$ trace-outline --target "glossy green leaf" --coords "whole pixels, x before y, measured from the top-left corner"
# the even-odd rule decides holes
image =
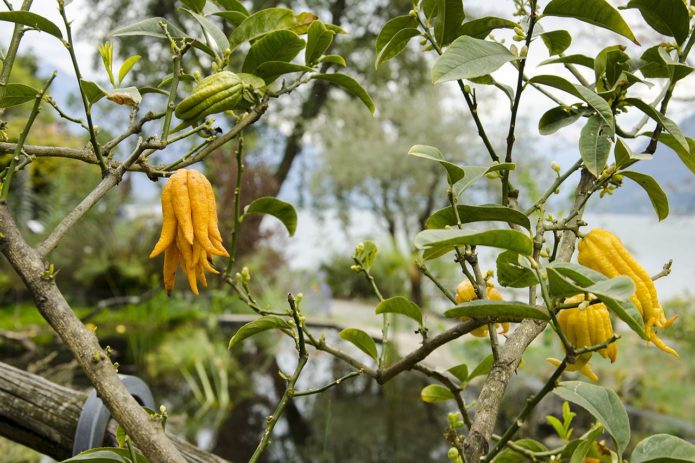
[[[186,6],[192,10],[197,13],[201,13],[206,4],[206,0],[181,0],[182,3]]]
[[[454,400],[454,396],[450,390],[442,385],[436,384],[431,384],[421,389],[421,400],[427,403],[434,403],[447,401]]]
[[[458,197],[486,174],[492,172],[496,172],[504,170],[514,170],[516,166],[512,163],[502,163],[496,164],[495,163],[485,166],[464,166],[463,169],[465,174],[464,178],[454,184],[455,195]]]
[[[644,63],[639,70],[645,78],[668,78],[675,82],[689,75],[694,69],[690,66],[684,63],[680,63],[672,58],[661,45],[657,45],[647,49],[639,59]]]
[[[296,25],[295,12],[285,8],[266,8],[248,17],[233,31],[229,37],[229,47],[233,51],[244,42],[251,41],[271,32],[278,30],[289,29]]]
[[[543,135],[550,135],[562,128],[570,125],[577,121],[581,116],[582,112],[573,107],[559,106],[546,111],[540,118],[538,125],[539,133]]]
[[[401,296],[396,296],[384,300],[378,304],[375,310],[375,314],[393,313],[405,316],[414,320],[421,326],[423,325],[422,312],[421,308],[418,305],[406,298]]]
[[[528,81],[559,89],[572,95],[582,100],[595,110],[598,114],[606,123],[610,129],[611,134],[611,138],[614,131],[615,122],[611,108],[605,100],[591,90],[583,86],[574,84],[561,77],[553,75],[540,75],[532,78]]]
[[[236,345],[248,338],[262,332],[273,329],[290,329],[291,327],[285,319],[272,315],[263,316],[242,326],[233,336],[230,341],[228,348],[231,349]]]
[[[490,371],[494,362],[494,358],[492,354],[487,355],[473,370],[468,377],[468,381],[469,381],[476,377],[480,376],[487,375]]]
[[[372,337],[362,330],[354,328],[345,328],[338,334],[341,338],[351,343],[372,358],[376,360],[378,356],[376,344]]]
[[[671,134],[680,145],[682,149],[688,152],[690,149],[689,144],[685,138],[678,125],[655,108],[641,100],[636,98],[626,98],[625,102],[637,108],[662,126],[667,132]]]
[[[169,95],[169,92],[160,88],[153,87],[149,86],[141,86],[143,87],[138,87],[138,90],[141,95],[155,93],[163,95]]]
[[[500,285],[505,287],[522,288],[532,286],[538,284],[538,280],[534,271],[526,264],[524,259],[517,253],[513,251],[504,251],[498,255],[496,261],[497,279]]]
[[[21,24],[50,34],[62,40],[62,33],[58,26],[46,18],[35,13],[27,11],[4,11],[0,13],[0,21],[11,22],[17,24]]]
[[[520,59],[503,46],[495,42],[477,39],[467,36],[461,36],[452,43],[436,61],[432,70],[432,81],[436,84],[444,82],[483,76],[492,73],[508,62]]]
[[[687,39],[690,28],[689,24],[690,20],[687,5],[681,0],[632,0],[628,3],[626,8],[637,8],[645,20],[655,31],[668,36],[674,37],[679,45]]]
[[[492,463],[524,463],[528,461],[528,458],[524,455],[510,448],[504,448],[492,461]],[[526,449],[532,452],[544,452],[548,451],[547,447],[534,439],[526,438],[512,442],[516,445],[514,446]]]
[[[589,292],[593,294],[602,300],[607,299],[611,299],[621,302],[628,301],[636,290],[634,282],[627,276],[619,276],[609,279],[601,279],[586,285],[586,281],[582,282],[578,282],[564,272],[551,264],[546,267],[549,284],[549,291],[553,296],[558,297],[574,296],[579,293]]]
[[[418,23],[415,17],[408,15],[401,15],[393,18],[386,22],[377,36],[375,44],[375,49],[377,56],[394,37],[400,30],[418,28]]]
[[[561,54],[571,45],[572,39],[571,35],[565,30],[548,31],[541,34],[540,37],[547,48],[550,56]]]
[[[23,84],[15,83],[10,83],[5,86],[5,95],[0,100],[0,108],[7,108],[19,105],[30,101],[34,101],[36,97],[40,92],[32,87]]]
[[[412,38],[420,35],[419,29],[414,28],[406,28],[408,29],[403,29],[397,32],[393,37],[383,48],[378,54],[375,63],[375,68],[378,68],[383,63],[397,56],[405,49]]]
[[[307,33],[307,42],[305,54],[305,63],[308,65],[312,64],[317,61],[332,43],[335,33],[327,29],[324,24],[319,21],[314,21],[310,26]]]
[[[244,5],[241,0],[214,0],[214,2],[220,5],[224,9],[228,11],[233,11],[238,12],[246,16],[249,16],[249,12]]]
[[[255,200],[245,208],[244,215],[256,213],[272,215],[282,222],[289,233],[290,236],[293,236],[296,230],[297,224],[297,214],[294,207],[289,203],[285,202],[273,197],[263,197]]]
[[[513,29],[518,26],[518,23],[503,18],[493,17],[482,17],[464,23],[460,28],[458,34],[461,36],[469,36],[478,39],[485,39],[494,29]]]
[[[91,106],[109,93],[96,83],[91,81],[85,80],[81,80],[80,85],[85,96]]]
[[[119,70],[119,81],[119,86],[123,80],[137,62],[141,59],[141,55],[133,55],[126,59],[121,66]]]
[[[463,363],[450,368],[447,371],[455,377],[463,384],[468,378],[468,369],[467,364]]]
[[[581,440],[572,453],[569,463],[584,463],[586,457],[589,453],[593,447],[595,441],[604,431],[604,427],[599,425],[593,428],[584,439]]]
[[[594,67],[594,58],[585,55],[579,54],[574,54],[570,55],[554,58],[550,58],[543,61],[538,66],[544,65],[553,64],[574,64],[584,66],[593,69]]]
[[[686,167],[695,175],[695,140],[689,137],[685,137],[689,146],[689,150],[684,150],[672,135],[662,132],[659,137],[659,141],[673,150],[678,156]]]
[[[458,37],[458,32],[465,18],[463,6],[463,0],[437,0],[438,6],[437,16],[434,20],[434,35],[438,44],[442,47],[449,45],[452,41]]]
[[[204,16],[201,15],[194,12],[188,12],[199,24],[205,33],[212,39],[216,52],[219,57],[223,57],[226,49],[229,49],[229,42],[227,37],[220,27],[212,21]]]
[[[221,17],[227,21],[235,27],[237,27],[249,16],[237,11],[221,11],[212,13],[213,15]]]
[[[247,54],[242,67],[242,72],[254,74],[259,66],[266,62],[289,62],[296,57],[299,52],[305,47],[306,42],[296,34],[288,30],[278,30],[267,34],[253,43]]]
[[[652,177],[646,174],[632,171],[621,171],[620,174],[627,178],[631,179],[643,188],[647,194],[658,217],[659,221],[663,220],[669,215],[669,204],[667,196],[657,181]]]
[[[602,119],[598,115],[593,115],[587,121],[581,132],[579,143],[579,151],[585,166],[587,170],[597,177],[598,177],[606,165],[610,154],[612,131]]]
[[[333,55],[326,55],[321,57],[318,61],[320,63],[326,62],[329,63],[336,64],[340,66],[345,67],[347,64],[345,58],[339,55],[331,54]]]
[[[464,169],[457,165],[446,160],[440,150],[435,147],[427,145],[414,145],[409,149],[408,154],[414,156],[438,162],[446,171],[449,184],[453,184],[464,178],[465,174]]]
[[[451,251],[454,246],[475,245],[488,246],[511,250],[524,255],[531,255],[533,245],[531,240],[527,235],[516,230],[503,229],[480,231],[475,231],[454,229],[440,230],[428,230],[422,231],[415,236],[414,243],[417,248],[431,251],[438,250],[444,250],[444,253]]]
[[[496,221],[516,224],[530,230],[531,226],[530,221],[526,215],[519,211],[508,207],[496,205],[470,206],[468,205],[457,205],[458,213],[461,223],[467,223],[489,221]],[[428,218],[425,225],[427,229],[440,229],[452,226],[457,225],[456,215],[452,207],[446,207],[435,212]]]
[[[169,87],[173,78],[173,74],[167,74],[157,86],[159,88],[165,87]],[[184,73],[179,76],[179,81],[186,82],[195,82],[194,75]]]
[[[491,318],[502,321],[515,322],[520,322],[526,319],[548,320],[550,316],[543,310],[541,310],[536,307],[522,302],[514,301],[482,300],[474,300],[444,311],[445,316],[451,318],[467,317],[472,318]]]
[[[132,462],[130,455],[130,451],[126,448],[101,447],[99,448],[95,448],[84,451],[77,455],[63,461],[62,463],[82,462],[97,463],[148,463],[147,459],[142,455],[139,451],[135,450],[135,457],[136,461]]]
[[[298,64],[281,61],[268,61],[259,65],[255,73],[259,77],[263,79],[268,84],[272,83],[278,78],[283,75],[296,72],[310,72],[314,70],[310,67]]]
[[[576,381],[561,382],[553,392],[561,398],[584,408],[602,424],[615,443],[619,454],[623,453],[630,440],[630,429],[628,417],[621,400],[613,390],[597,385]]]
[[[159,38],[163,39],[167,39],[160,24],[165,24],[170,35],[174,38],[188,38],[193,40],[193,46],[214,58],[215,54],[214,50],[205,44],[197,40],[191,38],[179,28],[162,17],[153,17],[120,27],[108,34],[108,37],[139,36],[146,36]]]
[[[637,444],[632,452],[630,459],[631,463],[695,463],[695,445],[678,437],[666,434],[655,434],[644,439]]]
[[[319,79],[328,81],[338,85],[349,93],[350,93],[359,98],[373,114],[376,108],[372,99],[364,88],[355,80],[353,78],[341,73],[335,73],[333,74],[316,74],[312,76],[312,79]]]
[[[636,287],[632,279],[623,275],[621,275],[613,278],[599,281],[585,288],[586,291],[602,298],[611,298],[620,301],[627,301],[633,296],[636,290]]]
[[[645,160],[649,160],[654,157],[650,154],[637,154],[633,152],[625,142],[621,139],[617,139],[614,150],[614,155],[616,162],[617,169],[633,161]],[[670,137],[667,133],[666,135]]]
[[[543,16],[554,16],[574,18],[587,23],[613,31],[627,38],[636,44],[639,44],[632,31],[620,14],[607,0],[552,0],[545,8],[543,12]]]

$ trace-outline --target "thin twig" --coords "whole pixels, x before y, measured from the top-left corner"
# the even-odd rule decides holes
[[[317,388],[300,391],[294,393],[294,397],[306,396],[321,393],[329,389],[339,385],[345,381],[354,377],[361,376],[365,372],[362,370],[357,370],[349,373],[321,387]]]
[[[244,168],[243,158],[244,142],[243,133],[238,137],[237,145],[235,149],[236,169],[236,177],[234,195],[234,209],[233,226],[228,263],[225,270],[225,275],[229,275],[232,270],[236,257],[239,232],[241,224],[241,197],[242,179]]]
[[[669,261],[663,265],[663,267],[661,271],[650,278],[654,281],[655,281],[663,277],[669,276],[672,270],[671,268],[673,263],[673,259],[669,259]]]
[[[26,30],[24,26],[19,23],[15,23],[13,32],[7,52],[3,61],[3,66],[0,75],[0,99],[4,98],[11,73],[20,43]],[[32,4],[33,0],[24,0],[21,7],[21,11],[29,11]],[[6,3],[11,12],[13,8],[7,3]]]

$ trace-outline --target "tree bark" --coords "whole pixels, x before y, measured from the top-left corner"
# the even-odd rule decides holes
[[[28,245],[21,235],[6,204],[0,202],[0,249],[33,296],[36,307],[73,354],[91,383],[114,417],[126,430],[145,456],[152,462],[163,463],[181,463],[185,461],[165,435],[160,426],[153,422],[127,390],[118,377],[116,370],[99,343],[95,334],[86,328],[75,315],[56,284],[53,275],[47,273],[49,267],[36,250]]]
[[[86,394],[53,383],[41,377],[18,369],[0,362],[0,435],[57,460],[62,460],[71,457],[75,432]],[[212,454],[201,450],[184,441],[170,435],[169,437],[180,452],[189,462],[204,463],[223,463],[227,461]],[[115,445],[115,424],[113,420],[104,441],[104,445]]]

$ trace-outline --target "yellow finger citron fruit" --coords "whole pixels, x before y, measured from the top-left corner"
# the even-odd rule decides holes
[[[469,280],[463,280],[457,287],[455,297],[456,302],[460,304],[477,299],[477,295],[475,289]],[[487,290],[487,298],[490,300],[495,300],[502,301],[503,299],[502,295],[492,286],[488,285]],[[486,324],[471,331],[471,335],[478,337],[486,337],[488,334],[488,328]],[[501,334],[509,332],[509,323],[503,321]],[[468,317],[461,317],[462,322],[470,318]],[[500,323],[495,325],[499,327]]]
[[[659,302],[655,286],[650,276],[626,249],[619,238],[611,232],[601,229],[594,229],[580,241],[578,247],[579,251],[578,258],[580,264],[597,271],[610,278],[622,275],[629,276],[636,286],[636,291],[631,299],[642,316],[645,324],[645,332],[649,340],[662,350],[679,358],[678,352],[667,346],[657,335],[653,328],[668,328],[675,320],[677,316],[667,319]]]
[[[164,266],[163,270],[164,284],[167,294],[171,294],[174,286],[177,269],[180,266],[186,276],[192,292],[198,294],[198,281],[204,287],[208,286],[204,271],[216,274],[220,273],[211,265],[212,255],[229,256],[222,244],[222,237],[218,229],[217,214],[214,192],[210,183],[203,174],[195,170],[179,169],[172,175],[162,191],[162,208],[163,218],[161,235],[150,255],[152,259],[164,251]]]

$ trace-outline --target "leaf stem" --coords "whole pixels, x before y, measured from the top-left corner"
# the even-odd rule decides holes
[[[241,199],[242,177],[244,169],[243,157],[244,143],[243,131],[239,136],[235,151],[236,165],[236,177],[234,195],[234,210],[233,227],[230,248],[230,254],[224,274],[228,276],[231,272],[236,258],[238,238],[241,221]]]

